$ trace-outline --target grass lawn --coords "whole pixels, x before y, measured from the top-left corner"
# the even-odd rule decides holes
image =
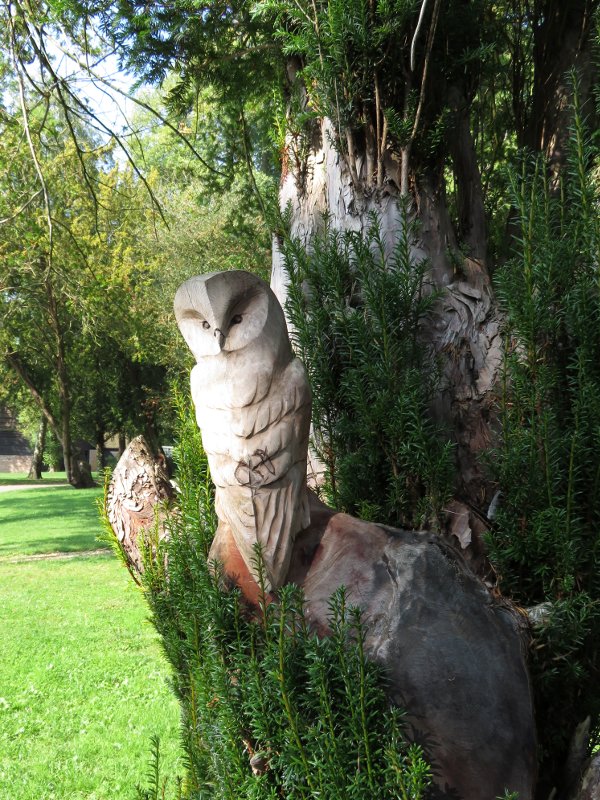
[[[156,633],[147,621],[148,612],[143,599],[124,569],[112,555],[82,556],[99,546],[94,538],[101,529],[93,502],[101,490],[59,489],[17,490],[0,494],[0,759],[0,800],[134,800],[136,783],[145,783],[152,734],[161,736],[166,775],[177,773],[179,708],[167,684],[169,671],[161,654]],[[74,558],[12,561],[14,557],[60,551],[75,553]]]
[[[0,562],[10,557],[43,553],[94,550],[101,546],[95,541],[101,527],[95,505],[96,500],[101,497],[103,491],[100,487],[76,490],[69,486],[0,492]]]
[[[0,485],[22,484],[49,485],[66,483],[66,472],[49,472],[43,473],[43,478],[39,480],[33,479],[29,479],[26,472],[0,472]]]

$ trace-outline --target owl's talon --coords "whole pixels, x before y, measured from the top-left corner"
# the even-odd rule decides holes
[[[236,468],[234,475],[235,478],[241,486],[258,487],[266,483],[269,477],[275,475],[275,468],[266,450],[258,450],[249,458],[248,462],[241,460]],[[258,457],[258,463],[253,463],[254,457]]]

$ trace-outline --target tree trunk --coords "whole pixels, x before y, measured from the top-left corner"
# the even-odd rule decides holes
[[[473,244],[466,254],[460,253],[454,230],[448,215],[443,177],[421,176],[416,185],[417,200],[421,225],[422,245],[432,264],[428,278],[441,294],[423,336],[429,342],[441,368],[441,383],[434,404],[434,416],[451,431],[457,446],[458,495],[480,518],[484,518],[494,490],[481,464],[480,455],[491,445],[491,432],[494,421],[495,382],[502,359],[502,344],[500,330],[500,318],[485,260],[485,240],[477,241],[472,228],[469,232]],[[479,527],[474,517],[471,524]],[[451,265],[449,255],[455,256]]]
[[[468,126],[467,112],[457,96],[457,133],[456,168],[461,178],[461,217],[468,246],[466,255],[460,250],[447,207],[442,167],[423,170],[411,179],[412,193],[411,212],[419,222],[420,233],[412,248],[415,261],[428,257],[429,267],[425,282],[441,295],[421,334],[424,344],[429,347],[441,367],[441,384],[433,405],[434,417],[444,424],[456,442],[458,498],[467,505],[451,509],[452,515],[465,511],[471,532],[482,531],[487,509],[495,488],[484,473],[478,456],[489,446],[494,415],[494,387],[502,356],[499,318],[485,259],[486,247],[481,186]],[[357,151],[355,176],[334,144],[335,135],[330,123],[323,119],[306,161],[299,170],[295,158],[288,153],[280,187],[281,209],[291,208],[291,234],[306,243],[321,224],[322,213],[328,213],[331,227],[343,230],[365,231],[370,225],[373,211],[378,216],[387,250],[391,251],[405,221],[399,208],[400,165],[389,151],[385,153],[383,189],[365,189],[367,160],[364,153]],[[279,243],[275,240],[273,249],[272,288],[284,304],[287,284]],[[471,149],[465,153],[459,150],[466,140]]]
[[[106,462],[104,450],[105,437],[105,433],[100,424],[96,424],[96,429],[95,439],[96,447],[96,456],[97,460],[96,467],[98,471],[104,470],[106,466]]]
[[[40,419],[32,460],[28,476],[31,479],[42,479],[42,467],[47,429],[47,419],[43,414]]]
[[[594,130],[594,104],[593,95],[595,68],[594,48],[594,3],[590,0],[547,0],[544,4],[540,4],[537,17],[534,21],[534,69],[533,106],[527,136],[527,145],[535,151],[542,151],[548,156],[553,174],[558,174],[565,163],[567,142],[572,121],[573,87],[569,72],[575,70],[579,82],[580,100],[584,117],[588,117],[590,129]]]
[[[54,335],[56,347],[56,368],[61,415],[60,441],[62,448],[68,482],[75,488],[85,488],[88,482],[82,477],[76,455],[73,451],[71,428],[71,409],[72,405],[64,336],[53,288],[49,276],[46,275],[45,280],[50,326]]]
[[[338,130],[327,118],[313,123],[301,150],[290,135],[284,155],[279,207],[291,210],[291,235],[307,243],[318,228],[325,212],[333,229],[363,231],[370,225],[372,212],[378,215],[387,250],[391,248],[405,222],[397,206],[399,194],[411,197],[410,213],[419,223],[420,235],[413,243],[414,260],[426,257],[430,263],[426,281],[440,297],[420,335],[440,366],[441,381],[432,414],[449,429],[456,443],[458,498],[468,507],[470,522],[480,528],[496,489],[481,464],[481,452],[489,448],[495,428],[495,386],[502,360],[501,321],[489,273],[484,195],[471,127],[470,110],[481,77],[474,65],[446,74],[433,64],[433,49],[453,46],[444,23],[437,39],[438,3],[433,8],[420,66],[404,61],[405,99],[409,88],[421,87],[410,140],[402,145],[399,158],[386,137],[377,135],[377,177],[375,181],[372,127],[380,115],[376,76],[370,113],[353,121],[362,130]],[[544,150],[558,168],[564,162],[573,94],[566,72],[574,67],[580,76],[580,101],[587,112],[593,79],[592,38],[594,1],[590,0],[544,0],[525,10],[535,41],[533,102],[527,131],[520,130],[520,138],[536,150]],[[273,247],[272,287],[281,301],[285,302],[286,282],[278,240]],[[451,218],[445,192],[445,169],[451,163],[455,175],[456,219]],[[446,148],[424,145],[442,115],[446,121]],[[300,64],[289,62],[289,82],[297,85]],[[299,87],[305,107],[310,110],[309,88]],[[479,42],[476,28],[470,31],[473,48]],[[394,109],[406,120],[406,108]]]
[[[70,409],[63,404],[63,414],[61,442],[66,473],[68,482],[75,488],[81,488],[80,483],[80,477],[77,459],[73,451],[70,427]]]
[[[449,151],[454,170],[457,200],[457,234],[469,260],[482,267],[487,264],[487,237],[483,185],[471,129],[469,102],[465,89],[461,86],[453,85],[448,92],[448,101],[452,114],[453,121],[447,138]]]
[[[39,408],[42,414],[49,424],[57,439],[60,441],[60,427],[58,422],[33,381],[27,369],[17,353],[10,353],[5,355],[5,362],[15,373],[27,388],[33,400]]]

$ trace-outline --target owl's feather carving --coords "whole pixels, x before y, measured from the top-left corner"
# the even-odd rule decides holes
[[[180,286],[175,297],[175,313],[181,331],[198,362],[191,372],[191,388],[196,414],[216,491],[216,509],[219,520],[218,536],[230,529],[248,569],[256,577],[255,546],[258,541],[262,548],[269,588],[277,588],[285,581],[295,535],[310,523],[306,487],[306,464],[310,423],[311,397],[304,366],[293,354],[282,309],[272,291],[264,281],[244,271],[231,271],[198,276]]]

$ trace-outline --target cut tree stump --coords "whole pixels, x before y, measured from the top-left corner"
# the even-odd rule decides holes
[[[141,548],[143,535],[155,532],[159,540],[167,535],[164,524],[165,514],[165,507],[175,500],[176,495],[163,462],[155,457],[143,436],[133,439],[122,455],[115,469],[109,486],[106,503],[106,508],[108,519],[115,534],[134,580],[139,583],[139,577],[143,570],[143,562]]]

